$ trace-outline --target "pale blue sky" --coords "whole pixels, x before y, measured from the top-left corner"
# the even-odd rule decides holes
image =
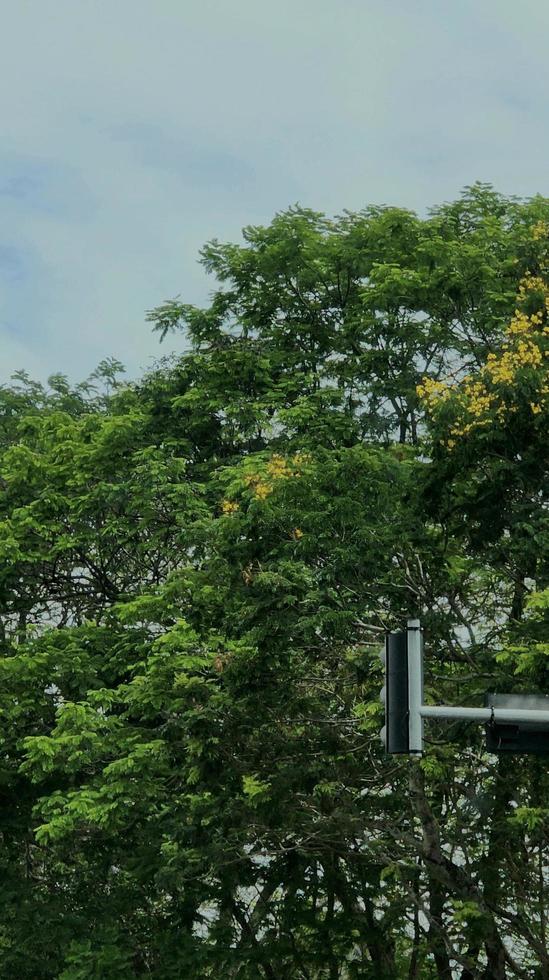
[[[145,311],[178,294],[187,302],[204,303],[212,286],[197,263],[198,250],[207,239],[237,240],[243,224],[268,222],[275,212],[297,202],[331,214],[373,203],[399,204],[420,210],[457,196],[463,186],[478,180],[491,181],[500,191],[521,195],[548,194],[549,4],[544,0],[348,0],[19,0],[4,6],[0,42],[1,105],[0,174],[0,325],[3,359],[0,381],[20,367],[41,379],[58,370],[83,379],[106,355],[120,358],[134,377],[169,349],[182,349],[182,340],[172,339],[160,347],[145,320]]]

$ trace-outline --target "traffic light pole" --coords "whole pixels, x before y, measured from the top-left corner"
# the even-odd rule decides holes
[[[549,697],[537,695],[488,695],[488,707],[429,705],[423,703],[423,638],[419,620],[413,619],[407,621],[406,631],[387,634],[383,658],[385,666],[385,684],[381,696],[385,704],[385,725],[380,735],[389,754],[421,754],[423,750],[423,719],[458,720],[488,723],[494,732],[498,731],[496,726],[525,726],[524,733],[526,740],[519,735],[519,746],[512,751],[549,751]],[[544,741],[534,734],[535,745],[527,738],[536,728],[544,728]],[[497,751],[504,740],[498,736]],[[492,698],[497,704],[490,704]]]
[[[419,620],[408,620],[407,627],[408,688],[409,732],[409,753],[421,753],[423,749],[423,717],[422,713],[423,703],[423,640]]]
[[[549,725],[549,710],[537,709],[522,709],[491,707],[484,708],[468,707],[460,707],[421,705],[420,711],[422,718],[434,718],[452,720],[461,720],[515,724],[527,723],[529,722]]]

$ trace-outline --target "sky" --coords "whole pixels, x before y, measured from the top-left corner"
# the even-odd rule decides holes
[[[275,213],[297,203],[332,215],[374,204],[406,206],[424,214],[427,208],[457,197],[463,187],[477,180],[491,182],[500,192],[524,196],[549,193],[548,61],[549,5],[545,0],[363,0],[20,0],[4,5],[0,41],[0,282],[1,384],[20,368],[42,381],[57,371],[76,381],[86,378],[103,358],[114,357],[125,363],[128,378],[138,378],[159,356],[185,348],[184,337],[172,337],[160,345],[145,312],[178,295],[186,302],[204,305],[215,286],[198,263],[200,247],[208,240],[239,241],[242,226],[268,223]]]

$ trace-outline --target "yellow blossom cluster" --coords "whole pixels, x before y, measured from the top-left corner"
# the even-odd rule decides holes
[[[245,483],[251,490],[255,499],[263,501],[273,492],[277,483],[282,480],[300,477],[304,466],[312,462],[312,456],[305,452],[296,452],[293,456],[285,457],[277,453],[273,454],[264,467],[262,472],[248,473],[244,478]],[[232,500],[226,499],[221,502],[222,513],[227,515],[235,513],[239,508],[239,504]],[[295,536],[299,538],[302,532],[296,529]]]
[[[277,482],[288,479],[300,477],[303,466],[311,462],[312,457],[308,453],[298,452],[288,458],[276,453],[271,456],[262,474],[249,474],[245,479],[252,490],[256,499],[263,500],[272,493]]]
[[[298,451],[293,455],[292,459],[294,466],[298,467],[312,463],[312,456],[309,452]]]
[[[473,380],[469,380],[463,383],[462,389],[466,395],[468,411],[474,418],[479,419],[483,417],[489,410],[492,404],[492,396],[487,390],[482,381]]]
[[[258,474],[251,474],[245,477],[245,481],[249,487],[253,490],[254,496],[258,499],[263,500],[273,492],[273,485],[265,480]]]
[[[507,330],[508,336],[526,335],[530,333],[532,326],[532,319],[525,313],[517,309],[511,322]]]
[[[231,514],[236,512],[239,508],[238,504],[234,501],[226,499],[222,501],[221,507],[223,514]]]
[[[523,278],[519,284],[518,295],[519,301],[525,298],[529,292],[537,291],[545,295],[547,294],[547,285],[543,278],[529,274],[523,277]]]
[[[448,397],[451,393],[451,389],[446,382],[433,379],[434,378],[424,377],[421,382],[416,388],[418,396],[431,407],[440,400]]]
[[[520,282],[517,298],[519,305],[515,310],[513,317],[506,331],[507,336],[511,339],[516,336],[530,336],[537,333],[548,334],[547,317],[549,313],[549,289],[542,277],[527,275]],[[533,302],[538,306],[537,312],[526,312],[522,307]]]
[[[541,220],[532,226],[532,238],[535,240],[540,240],[548,235],[549,229],[546,222]]]
[[[450,399],[457,410],[445,444],[450,450],[455,446],[457,438],[465,435],[473,430],[491,425],[496,420],[502,422],[517,409],[514,396],[519,376],[523,369],[535,369],[536,400],[529,403],[532,414],[539,415],[547,403],[549,387],[546,383],[548,348],[549,286],[541,277],[527,276],[520,282],[515,313],[506,331],[506,340],[498,353],[490,353],[485,364],[474,377],[466,376],[454,384],[425,377],[416,388],[429,413],[434,414]],[[534,312],[526,312],[524,306],[534,307]]]
[[[489,353],[486,364],[481,373],[489,378],[493,384],[513,385],[517,371],[525,366],[537,367],[543,362],[543,354],[538,345],[533,341],[520,339],[514,348],[509,350],[506,344],[500,355]]]
[[[267,465],[266,464],[266,473],[275,480],[287,478],[292,475],[292,469],[288,461],[282,455],[274,453]]]

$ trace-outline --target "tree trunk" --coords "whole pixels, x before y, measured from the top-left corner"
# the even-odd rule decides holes
[[[452,980],[452,971],[443,935],[444,926],[443,911],[447,893],[445,888],[431,873],[431,865],[443,866],[444,860],[440,845],[439,827],[426,797],[423,773],[420,767],[413,761],[410,768],[410,791],[412,800],[421,823],[423,834],[423,853],[426,869],[429,879],[429,901],[431,921],[428,934],[429,947],[433,954],[439,980]]]

